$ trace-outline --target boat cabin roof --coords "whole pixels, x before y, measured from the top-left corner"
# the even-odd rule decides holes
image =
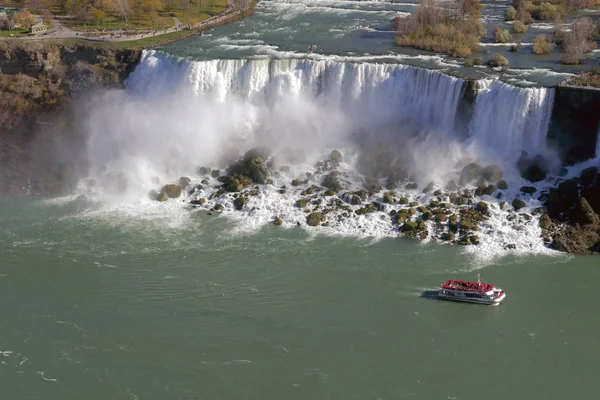
[[[440,286],[444,289],[453,290],[457,290],[471,292],[476,292],[485,293],[493,290],[495,287],[493,284],[480,282],[482,283],[457,280],[448,280]]]

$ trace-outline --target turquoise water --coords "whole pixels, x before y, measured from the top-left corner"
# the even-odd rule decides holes
[[[472,399],[484,397],[491,399],[593,399],[597,393],[596,374],[600,366],[599,321],[595,316],[596,285],[600,277],[597,259],[592,257],[536,256],[482,261],[458,247],[419,243],[401,238],[376,241],[308,235],[302,230],[267,226],[255,233],[234,232],[236,225],[223,217],[188,212],[145,220],[131,218],[120,207],[108,208],[78,201],[63,204],[33,200],[1,199],[0,204],[0,337],[0,395],[6,399],[350,399]],[[497,307],[445,302],[420,296],[447,278],[474,278],[476,273],[507,290],[507,300]]]

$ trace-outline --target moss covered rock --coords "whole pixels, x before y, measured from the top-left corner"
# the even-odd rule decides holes
[[[515,198],[512,202],[512,205],[515,210],[518,210],[523,208],[527,206],[527,205],[523,200]]]
[[[247,201],[248,201],[246,197],[240,196],[234,200],[234,206],[237,211],[242,210],[245,205],[246,205]]]
[[[161,189],[161,193],[166,193],[169,198],[176,198],[180,197],[183,190],[183,188],[181,185],[171,184],[167,184]]]
[[[394,202],[393,199],[393,195],[388,193],[383,196],[383,202],[387,204],[392,204]]]
[[[325,219],[322,213],[318,212],[313,212],[308,215],[306,221],[308,226],[316,226],[321,225],[321,223],[325,221]]]
[[[162,192],[157,195],[156,200],[160,202],[164,202],[167,201],[169,197],[167,193],[166,192]]]

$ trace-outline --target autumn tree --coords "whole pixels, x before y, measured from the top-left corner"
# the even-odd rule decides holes
[[[580,64],[585,55],[596,48],[596,43],[594,40],[597,28],[596,24],[590,18],[581,18],[572,23],[569,32],[561,32],[561,39],[565,53],[561,60],[561,63],[566,64]]]
[[[35,18],[33,14],[27,9],[23,7],[18,13],[16,17],[16,23],[27,29],[31,27],[31,26],[35,24]]]

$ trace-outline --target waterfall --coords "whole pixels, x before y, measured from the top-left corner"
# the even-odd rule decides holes
[[[542,153],[546,148],[546,138],[555,90],[544,88],[520,88],[490,79],[476,81],[478,92],[467,132],[456,132],[458,106],[463,97],[465,81],[436,71],[396,64],[356,63],[291,59],[249,59],[194,61],[182,59],[162,52],[151,50],[144,53],[140,64],[127,80],[126,85],[130,92],[143,98],[189,94],[219,103],[234,99],[251,104],[261,104],[272,108],[290,99],[307,101],[321,109],[341,111],[349,125],[357,127],[374,126],[373,122],[399,126],[407,120],[461,141],[466,137],[479,146],[491,149],[501,158],[516,158],[525,150],[531,155]]]
[[[231,96],[255,103],[275,104],[285,98],[297,98],[301,96],[324,107],[335,107],[345,110],[346,115],[355,121],[393,121],[406,118],[426,127],[453,130],[458,104],[461,98],[464,81],[438,72],[396,64],[350,63],[290,59],[274,60],[227,60],[185,61],[158,51],[146,51],[139,66],[131,75],[126,83],[129,90],[141,96],[162,95],[172,93],[175,89],[191,92],[199,96],[206,96],[223,103]]]
[[[502,157],[515,158],[519,156],[522,150],[535,155],[545,149],[547,131],[552,110],[554,92],[553,89],[540,88],[520,88],[509,85],[496,80],[482,80],[480,89],[476,98],[474,115],[470,128],[470,135],[476,141],[496,150]]]

